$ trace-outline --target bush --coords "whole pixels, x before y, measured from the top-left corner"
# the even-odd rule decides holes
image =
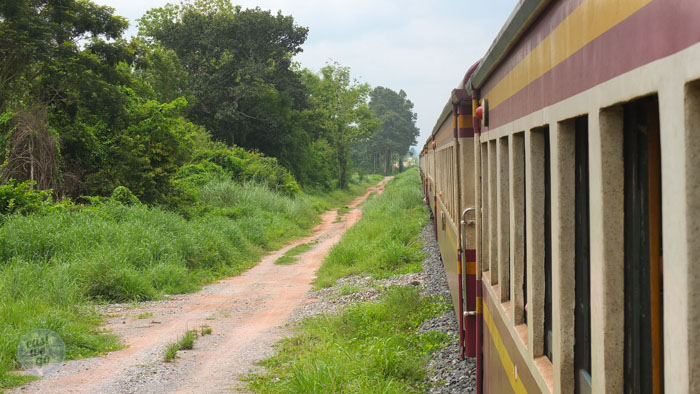
[[[139,200],[127,187],[123,186],[118,186],[113,192],[111,197],[113,200],[125,205],[133,205],[140,204]]]
[[[279,164],[275,158],[267,157],[258,152],[251,152],[239,147],[227,147],[222,144],[218,144],[212,149],[201,152],[198,156],[199,160],[204,160],[216,164],[231,174],[234,180],[241,182],[250,181],[266,185],[271,190],[290,196],[296,195],[301,189],[291,173],[285,168]]]
[[[36,191],[33,187],[36,183],[32,181],[27,181],[16,184],[12,179],[8,184],[0,185],[0,215],[9,215],[17,213],[22,214],[26,214],[40,211],[44,207],[51,202],[51,190],[41,191]]]

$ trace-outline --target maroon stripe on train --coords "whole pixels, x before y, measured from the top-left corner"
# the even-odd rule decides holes
[[[564,0],[551,3],[544,12],[540,15],[535,23],[509,53],[509,55],[490,77],[482,89],[482,93],[487,92],[509,73],[518,64],[538,45],[585,0]]]
[[[467,249],[466,252],[465,257],[467,262],[476,262],[476,250],[474,249]]]
[[[459,131],[459,138],[470,138],[474,136],[474,131],[473,127],[468,127],[470,128],[460,128]]]
[[[507,99],[497,107],[490,110],[490,128],[495,128],[565,99],[650,62],[666,57],[700,42],[700,0],[656,0],[641,9],[588,44],[526,87]]]

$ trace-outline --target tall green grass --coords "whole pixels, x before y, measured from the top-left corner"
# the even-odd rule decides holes
[[[417,170],[413,168],[399,175],[389,182],[384,193],[365,201],[362,219],[346,233],[340,243],[334,246],[317,275],[316,284],[317,288],[331,286],[339,278],[354,274],[370,274],[376,277],[385,277],[401,273],[420,271],[423,256],[420,251],[421,245],[418,234],[428,220],[422,203],[423,195],[418,184]]]
[[[125,205],[112,201],[82,208],[47,210],[39,214],[6,216],[0,219],[0,389],[15,385],[23,379],[6,373],[20,366],[14,358],[18,342],[22,335],[35,328],[48,328],[58,333],[67,345],[67,358],[79,358],[115,349],[119,346],[116,338],[98,330],[100,317],[92,306],[96,302],[126,302],[159,299],[162,295],[195,291],[203,284],[225,276],[235,275],[252,266],[266,250],[277,248],[289,240],[306,234],[318,220],[318,214],[323,208],[344,204],[367,187],[369,182],[353,185],[354,189],[321,196],[300,195],[289,197],[256,183],[239,183],[220,178],[201,185],[198,192],[202,215],[188,220],[176,213],[139,204]]]
[[[266,370],[265,374],[249,376],[249,388],[258,393],[424,393],[425,365],[429,352],[443,346],[449,338],[445,333],[432,332],[418,333],[417,329],[422,322],[445,311],[449,306],[445,303],[421,297],[417,287],[393,287],[384,293],[379,303],[368,302],[351,306],[339,315],[326,315],[306,320],[296,327],[294,336],[279,343],[276,355],[262,363]]]

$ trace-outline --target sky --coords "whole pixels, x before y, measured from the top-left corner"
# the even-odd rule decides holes
[[[297,25],[309,27],[309,34],[302,53],[294,58],[304,67],[318,72],[330,59],[350,68],[352,74],[358,81],[369,83],[372,87],[383,86],[396,91],[403,89],[414,104],[414,110],[418,115],[417,126],[421,130],[416,146],[421,147],[429,136],[453,88],[457,87],[468,68],[485,54],[516,4],[518,0],[401,0],[232,0],[244,8],[259,8],[293,16]],[[116,14],[128,18],[130,25],[127,35],[135,35],[137,31],[137,20],[149,9],[163,6],[169,2],[179,3],[181,1],[153,0],[91,0],[96,3],[114,7]]]

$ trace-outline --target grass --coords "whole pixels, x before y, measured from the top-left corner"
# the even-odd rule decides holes
[[[283,256],[279,258],[275,261],[275,264],[282,265],[287,265],[295,263],[298,259],[298,255],[305,253],[313,248],[313,247],[317,242],[313,241],[315,242],[311,242],[298,245],[285,252]]]
[[[347,204],[378,179],[374,177],[351,185],[348,190],[299,195],[295,198],[284,196],[256,183],[239,184],[228,180],[212,181],[201,186],[198,199],[206,208],[200,216],[187,219],[176,213],[159,208],[140,205],[127,206],[109,201],[98,205],[51,210],[41,214],[0,216],[0,390],[18,385],[30,378],[8,374],[19,367],[15,354],[21,335],[35,328],[45,328],[55,331],[66,343],[66,359],[75,359],[97,355],[120,348],[118,338],[99,329],[101,318],[92,305],[96,303],[131,302],[158,299],[167,294],[192,292],[219,278],[238,274],[255,264],[266,251],[275,249],[292,239],[307,235],[323,210]]]
[[[189,350],[193,349],[195,341],[198,336],[199,332],[198,330],[188,330],[178,341],[167,345],[164,355],[164,362],[170,362],[174,361],[178,357],[177,352],[181,350]],[[211,334],[211,328],[208,329],[208,334]]]
[[[346,206],[344,206],[339,208],[338,209],[337,211],[338,215],[344,215],[348,213],[350,209]]]
[[[179,347],[179,343],[175,342],[170,344],[166,347],[166,350],[164,356],[164,361],[166,362],[170,362],[175,361],[173,360],[177,358],[177,353],[180,349]]]
[[[248,376],[248,388],[257,393],[365,393],[369,392],[394,393],[425,393],[426,365],[430,352],[444,346],[452,337],[447,334],[433,331],[419,333],[417,329],[424,321],[442,314],[451,307],[447,300],[421,297],[418,287],[389,287],[382,294],[379,302],[369,302],[352,305],[337,315],[325,315],[305,320],[294,328],[295,334],[277,345],[277,354],[262,362],[266,372]],[[341,242],[334,247],[318,274],[317,287],[331,286],[338,278],[353,274],[371,275],[379,278],[419,270],[423,256],[420,252],[419,232],[427,221],[422,202],[422,194],[418,186],[416,170],[410,170],[398,176],[388,184],[384,193],[366,202],[362,219],[346,233]],[[358,286],[344,286],[339,289],[339,296],[350,294],[359,290]]]
[[[249,389],[257,393],[366,393],[370,392],[393,393],[424,393],[426,372],[424,366],[431,351],[441,347],[451,338],[447,334],[435,332],[418,333],[417,328],[426,320],[442,313],[450,307],[445,302],[421,297],[416,287],[391,287],[383,294],[380,302],[357,304],[348,308],[341,315],[327,315],[306,320],[295,328],[295,335],[279,343],[276,355],[261,363],[267,369],[264,374],[248,376]]]
[[[136,316],[135,319],[135,320],[146,319],[146,318],[153,317],[153,313],[151,312],[144,312],[146,313],[141,313]]]
[[[420,271],[423,257],[420,251],[421,243],[419,239],[419,232],[428,220],[422,203],[423,195],[417,183],[417,169],[409,169],[389,182],[385,192],[365,201],[363,208],[363,216],[357,224],[347,231],[341,242],[332,249],[324,264],[318,272],[315,284],[317,288],[332,286],[338,278],[360,273],[372,275],[375,279],[403,273]]]

